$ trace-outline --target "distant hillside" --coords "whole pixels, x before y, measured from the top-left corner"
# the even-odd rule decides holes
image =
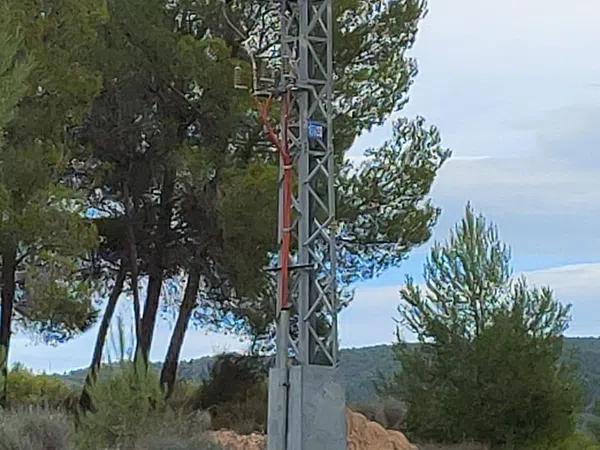
[[[385,376],[389,376],[400,368],[394,360],[391,346],[380,346],[341,350],[340,374],[342,383],[346,389],[348,403],[355,404],[370,402],[377,398],[374,383],[380,373]],[[565,346],[565,357],[574,362],[578,365],[582,385],[584,390],[586,406],[590,408],[595,400],[600,398],[600,338],[567,338]],[[180,378],[199,382],[208,376],[214,357],[205,357],[181,362],[179,370]],[[76,370],[60,377],[69,384],[75,386],[81,386],[85,378],[85,370]],[[161,365],[155,364],[155,368],[159,369]]]

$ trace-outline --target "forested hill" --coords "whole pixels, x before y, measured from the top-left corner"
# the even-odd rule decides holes
[[[341,353],[341,372],[342,382],[346,387],[348,402],[352,404],[363,403],[373,401],[376,397],[374,383],[380,373],[387,377],[399,368],[394,360],[391,346],[380,346],[351,349],[344,349]],[[575,361],[579,367],[581,381],[585,393],[586,405],[590,406],[596,398],[600,398],[600,338],[567,338],[565,348],[565,356]],[[198,381],[207,377],[214,357],[205,357],[182,362],[179,369],[180,377],[184,379]],[[60,377],[72,385],[81,385],[85,377],[85,370],[76,370]]]

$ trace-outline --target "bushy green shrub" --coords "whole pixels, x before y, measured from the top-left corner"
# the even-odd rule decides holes
[[[65,406],[72,392],[64,382],[55,377],[43,374],[35,374],[20,365],[15,365],[8,375],[8,404],[12,407],[17,407],[42,406],[54,409]]]
[[[91,449],[109,447],[120,445],[132,448],[136,440],[146,428],[149,418],[164,409],[163,396],[155,374],[151,371],[147,371],[142,363],[135,365],[131,362],[124,361],[116,368],[105,368],[104,376],[94,385],[88,389],[93,403],[93,412],[84,414],[80,419],[79,442],[83,449]]]
[[[181,380],[176,382],[172,392],[170,394],[167,399],[168,405],[173,409],[179,411],[193,411],[199,409],[194,407],[196,406],[198,400],[199,384],[186,380]]]
[[[78,432],[78,448],[82,450],[114,449],[157,450],[212,450],[218,448],[205,439],[205,433],[210,427],[210,418],[207,414],[200,412],[187,413],[181,410],[177,410],[168,404],[159,385],[158,373],[145,367],[143,363],[135,363],[124,360],[116,367],[107,368],[96,384],[90,387],[89,392],[94,406],[93,411],[80,416]]]
[[[47,409],[32,407],[28,409],[18,409],[11,411],[0,411],[0,450],[70,450],[75,449],[72,445],[73,429],[71,419],[62,413]]]
[[[266,380],[266,368],[260,359],[252,356],[244,356],[224,354],[218,357],[211,371],[210,376],[199,389],[195,407],[203,410],[207,410],[211,413],[213,429],[229,429],[241,434],[249,434],[253,432],[265,433],[267,416],[267,400],[268,392]]]
[[[538,446],[532,446],[526,450],[600,450],[600,445],[593,439],[581,433],[576,433],[558,443],[546,444],[548,445],[541,444]]]
[[[266,433],[267,411],[267,402],[268,390],[266,382],[263,381],[258,383],[247,391],[244,397],[234,400],[215,405],[209,408],[211,416],[212,428],[216,430],[227,429],[243,435],[250,434],[255,432],[262,433]]]

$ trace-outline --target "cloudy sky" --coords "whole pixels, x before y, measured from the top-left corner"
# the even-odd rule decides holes
[[[421,115],[440,129],[445,145],[453,150],[453,157],[442,170],[433,190],[433,199],[444,210],[435,232],[435,239],[444,239],[449,229],[460,217],[468,200],[498,226],[502,237],[512,247],[515,272],[524,272],[533,283],[550,285],[564,302],[573,303],[573,322],[568,334],[581,336],[600,335],[600,90],[600,60],[597,56],[600,34],[597,19],[600,15],[600,3],[594,0],[495,0],[430,0],[430,12],[423,24],[413,55],[419,60],[420,73],[411,93],[411,101],[402,114],[408,116]],[[392,342],[395,325],[393,321],[400,286],[407,273],[419,278],[427,251],[426,246],[414,252],[403,266],[357,288],[356,301],[341,315],[341,345],[348,347]],[[60,371],[87,365],[95,335],[93,331],[58,349],[35,345],[25,336],[15,336],[12,358],[38,370]],[[195,331],[188,335],[183,352],[186,359],[220,351],[243,348],[237,336],[218,336]],[[359,139],[353,151],[356,156],[366,147],[382,143],[390,134],[389,124]],[[169,322],[162,321],[156,335],[152,359],[161,359],[168,342]]]

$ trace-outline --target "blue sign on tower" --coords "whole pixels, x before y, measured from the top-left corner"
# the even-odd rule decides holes
[[[308,135],[309,139],[318,140],[324,140],[325,134],[325,127],[321,124],[317,122],[309,122],[308,125]]]

